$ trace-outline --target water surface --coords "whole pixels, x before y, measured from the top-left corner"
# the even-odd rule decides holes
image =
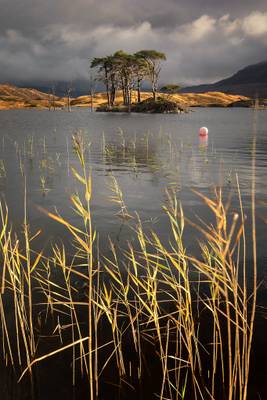
[[[46,247],[48,252],[50,242],[65,242],[70,253],[69,236],[63,226],[48,218],[42,210],[57,212],[77,227],[82,227],[82,221],[72,208],[70,198],[73,193],[82,193],[82,186],[73,176],[72,169],[81,170],[72,145],[72,135],[78,132],[84,142],[87,167],[91,170],[93,181],[92,212],[94,228],[98,231],[101,253],[109,252],[108,237],[112,239],[118,248],[124,248],[128,240],[134,240],[133,228],[138,214],[146,231],[155,230],[165,244],[171,236],[168,219],[162,207],[168,203],[167,190],[182,203],[186,217],[199,222],[198,217],[207,222],[214,222],[212,215],[197,192],[214,198],[214,191],[222,189],[224,202],[229,204],[229,221],[234,212],[241,213],[237,185],[238,181],[247,221],[247,236],[249,245],[251,224],[252,144],[256,134],[256,163],[255,172],[259,278],[265,278],[266,252],[265,248],[266,226],[263,220],[266,216],[267,172],[267,112],[261,111],[255,116],[251,109],[196,109],[190,114],[172,115],[109,114],[91,113],[87,110],[76,110],[70,113],[61,111],[52,112],[31,110],[0,111],[0,192],[2,203],[7,202],[11,222],[19,237],[22,232],[26,199],[27,218],[32,234],[41,228],[42,232],[35,240],[35,248]],[[61,356],[43,363],[39,373],[39,390],[38,399],[57,398],[73,399],[85,397],[89,390],[78,384],[76,389],[84,394],[72,398],[70,360],[66,361]],[[257,372],[258,386],[261,393],[266,393],[265,382],[265,326],[266,320],[262,318],[260,327],[256,331],[257,352],[253,353],[254,365],[261,366]],[[29,398],[28,391],[7,379],[8,369],[1,365],[0,382],[3,388],[3,399],[20,399]],[[127,212],[134,218],[126,221],[119,217],[120,206],[114,202],[114,181],[119,185]],[[189,252],[199,252],[196,231],[186,225],[184,234],[185,244]],[[198,130],[204,125],[210,129],[208,139],[199,139]],[[266,291],[264,285],[259,304],[266,303]],[[248,266],[251,258],[251,249],[248,244]]]
[[[88,168],[92,169],[93,183],[92,209],[94,225],[100,236],[102,245],[105,249],[106,239],[108,235],[121,244],[132,235],[128,225],[118,217],[119,207],[112,201],[111,176],[114,176],[122,192],[129,214],[133,215],[137,212],[147,229],[154,229],[167,239],[169,234],[167,220],[162,208],[167,199],[166,190],[174,192],[183,205],[186,215],[191,217],[197,214],[203,218],[209,218],[209,213],[202,199],[193,192],[198,191],[207,196],[213,196],[215,187],[222,187],[225,201],[231,198],[232,211],[239,209],[239,201],[237,193],[237,176],[239,183],[245,210],[249,220],[251,200],[252,168],[252,147],[255,118],[252,109],[224,109],[200,108],[189,114],[167,115],[92,113],[85,109],[71,112],[56,111],[56,112],[29,110],[1,111],[0,116],[0,166],[1,172],[0,185],[1,197],[7,202],[13,224],[19,230],[23,221],[25,189],[26,183],[28,217],[33,232],[41,227],[43,232],[40,242],[42,246],[55,238],[65,240],[67,236],[65,229],[40,212],[39,206],[51,211],[56,210],[72,223],[79,226],[81,222],[71,208],[70,194],[81,190],[81,185],[73,178],[72,167],[79,169],[77,158],[72,147],[72,133],[79,131],[84,138]],[[259,111],[256,117],[257,146],[256,151],[256,193],[259,243],[264,243],[264,225],[261,218],[266,216],[266,207],[262,204],[266,200],[267,188],[267,112]],[[208,139],[199,139],[198,130],[204,125],[210,129]],[[195,243],[192,239],[192,232],[186,229],[185,236],[189,249],[194,248]],[[259,245],[259,261],[264,260],[264,246]]]

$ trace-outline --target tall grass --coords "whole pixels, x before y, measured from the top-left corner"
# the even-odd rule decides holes
[[[47,257],[41,252],[35,253],[32,243],[37,234],[31,234],[27,219],[27,204],[25,191],[25,214],[22,240],[13,232],[8,213],[8,207],[2,203],[0,208],[1,218],[0,244],[2,261],[0,307],[2,338],[2,351],[4,359],[20,372],[20,380],[29,374],[33,382],[34,372],[42,361],[65,351],[72,350],[72,384],[76,385],[76,377],[81,375],[87,377],[89,385],[88,399],[97,399],[101,391],[102,378],[107,370],[114,380],[113,384],[134,391],[137,397],[146,381],[149,369],[156,365],[157,371],[153,391],[155,396],[161,399],[211,399],[246,400],[248,396],[249,374],[257,292],[256,239],[254,185],[252,189],[253,246],[254,254],[252,290],[248,280],[246,220],[244,214],[238,177],[237,182],[240,204],[239,212],[232,215],[223,200],[222,191],[216,188],[212,199],[198,193],[213,216],[212,223],[203,222],[197,223],[187,218],[173,191],[166,192],[167,201],[163,208],[168,220],[170,236],[168,242],[154,231],[146,232],[138,216],[135,217],[134,230],[135,241],[122,250],[110,241],[110,256],[100,254],[97,235],[92,224],[91,198],[92,194],[92,177],[86,166],[85,147],[82,137],[79,133],[73,136],[73,146],[79,160],[80,170],[72,168],[72,173],[81,186],[82,191],[71,196],[72,207],[81,219],[79,226],[75,226],[58,214],[46,212],[47,216],[65,227],[74,243],[74,253],[70,258],[68,249],[63,246],[52,245],[52,256]],[[201,234],[200,255],[189,254],[184,243],[184,229],[188,224]],[[119,215],[133,224],[133,216],[129,214],[116,178],[111,176],[112,201],[120,207]],[[57,339],[57,345],[43,353],[38,344],[46,329]],[[125,138],[121,133],[123,152],[126,152]],[[103,137],[103,148],[108,151]]]

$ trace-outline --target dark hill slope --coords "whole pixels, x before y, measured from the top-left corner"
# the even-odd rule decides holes
[[[240,70],[232,76],[214,83],[183,88],[180,92],[186,93],[190,92],[197,93],[201,93],[211,91],[218,91],[226,93],[235,94],[239,94],[251,97],[255,97],[255,96],[267,98],[267,61],[264,61],[257,64],[251,65],[244,68]]]

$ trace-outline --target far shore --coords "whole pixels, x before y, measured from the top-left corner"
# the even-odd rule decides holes
[[[74,108],[81,108],[96,109],[100,107],[104,108],[107,103],[105,93],[96,93],[92,96],[88,95],[72,98],[52,96],[52,95],[28,88],[19,88],[12,85],[0,85],[0,110],[23,109],[43,109],[58,110],[56,109],[70,110]],[[220,92],[194,93],[182,93],[169,94],[160,92],[156,95],[161,98],[177,103],[178,108],[182,110],[187,110],[193,107],[252,107],[254,103],[249,97],[238,95],[227,94]],[[122,93],[118,92],[116,98],[114,112],[116,107],[123,110],[123,104]],[[148,92],[141,92],[141,101],[152,98],[152,93]],[[133,104],[137,104],[137,93],[133,91]],[[267,103],[263,102],[262,108],[266,108]]]

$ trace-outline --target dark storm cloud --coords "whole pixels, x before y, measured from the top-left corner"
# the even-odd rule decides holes
[[[156,48],[166,52],[168,60],[163,69],[162,78],[165,80],[193,82],[212,81],[230,74],[243,65],[250,64],[266,58],[267,36],[267,8],[266,1],[241,0],[242,2],[207,0],[185,0],[181,1],[171,0],[75,0],[0,0],[1,9],[0,20],[0,81],[68,80],[88,77],[88,58],[98,55],[108,54],[118,49],[134,51],[144,48]]]
[[[226,0],[222,1],[218,0],[102,0],[1,0],[0,28],[2,31],[8,29],[15,29],[29,31],[41,29],[45,26],[52,24],[73,24],[85,29],[89,27],[105,24],[111,24],[123,26],[131,25],[145,21],[149,21],[153,27],[169,27],[189,22],[205,14],[219,17],[230,12],[233,18],[244,16],[255,10],[267,11],[266,0],[244,0],[240,1]]]

